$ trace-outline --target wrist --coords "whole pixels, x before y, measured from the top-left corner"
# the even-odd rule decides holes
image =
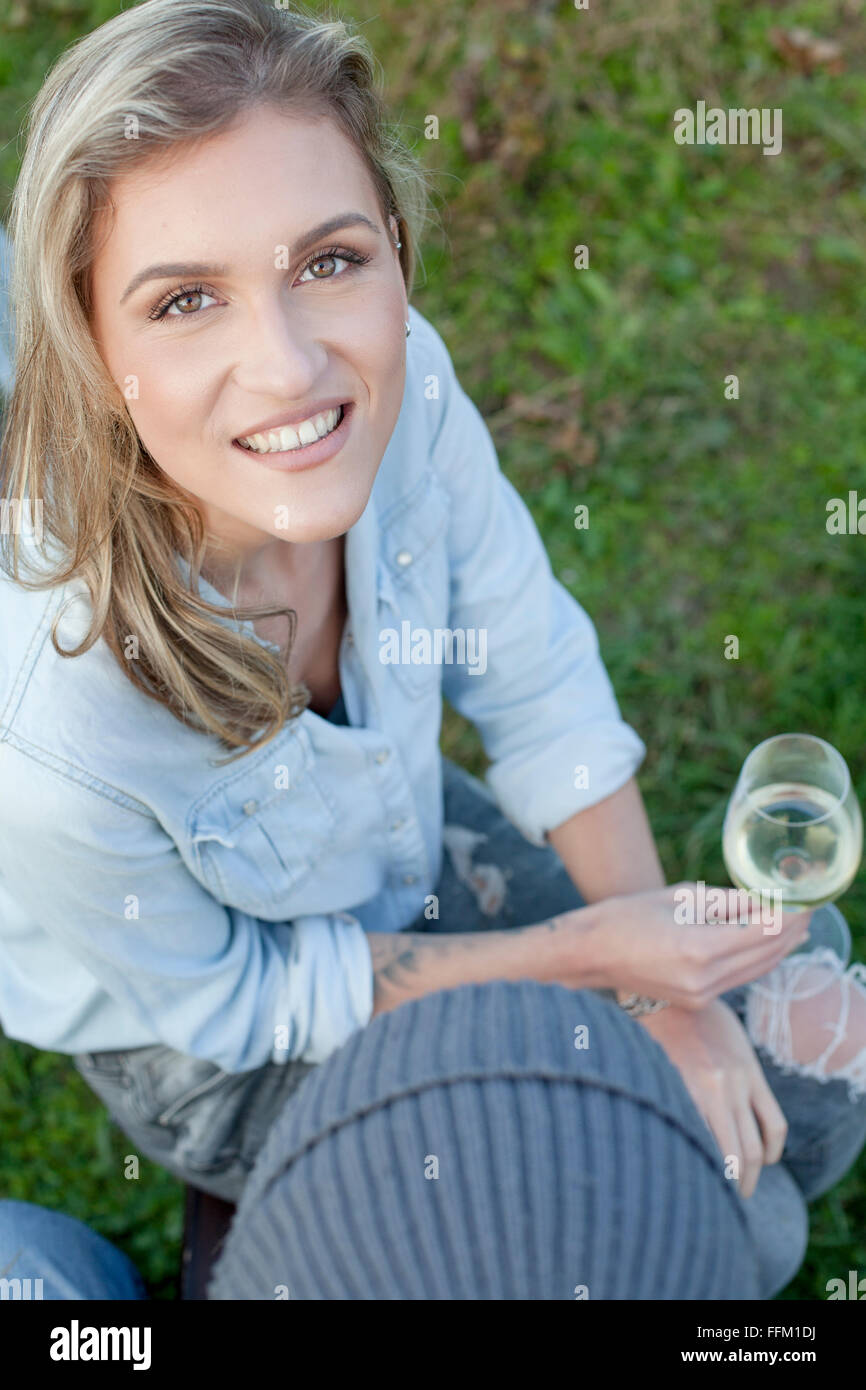
[[[543,982],[563,984],[572,989],[607,989],[612,987],[608,950],[604,938],[603,926],[607,918],[607,900],[566,911],[524,930],[523,937],[528,975]]]

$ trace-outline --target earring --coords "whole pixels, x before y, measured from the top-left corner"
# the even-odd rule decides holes
[[[411,326],[409,321],[405,321],[405,331],[407,338],[411,331]]]

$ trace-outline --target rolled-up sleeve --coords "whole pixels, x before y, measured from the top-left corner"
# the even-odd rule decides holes
[[[490,764],[485,777],[504,814],[536,845],[544,845],[546,832],[616,791],[633,775],[645,756],[645,744],[622,717],[599,651],[596,629],[586,612],[553,575],[549,559],[529,509],[500,468],[495,447],[482,416],[457,379],[447,348],[438,333],[425,322],[430,334],[431,368],[439,380],[438,417],[431,444],[431,462],[449,494],[450,629],[465,629],[468,653],[471,629],[475,629],[474,672],[471,662],[443,664],[443,692],[451,704],[477,727]]]
[[[274,1016],[279,1024],[288,1020],[287,1055],[312,1063],[321,1063],[355,1031],[370,1021],[373,1007],[373,977],[371,955],[365,931],[353,914],[343,912],[296,917],[289,926],[280,925],[279,932],[284,935],[287,966],[282,975],[283,991],[278,998]],[[284,1061],[282,1032],[277,1037],[273,1060]]]
[[[322,1062],[372,1017],[373,967],[366,935],[359,921],[348,913],[308,916],[273,924],[219,903],[188,870],[174,841],[146,808],[136,809],[120,792],[116,799],[28,756],[13,778],[19,791],[14,817],[7,815],[0,831],[0,875],[17,906],[93,976],[100,986],[160,1042],[188,1055],[212,1061],[228,1072],[244,1072],[274,1061]],[[6,744],[6,759],[26,757]]]

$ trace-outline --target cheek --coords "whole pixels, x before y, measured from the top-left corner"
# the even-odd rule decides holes
[[[182,355],[167,353],[147,361],[138,360],[136,373],[131,376],[132,394],[121,377],[120,384],[127,397],[127,406],[141,440],[157,463],[174,477],[193,476],[197,465],[197,445],[203,440],[206,423],[210,417],[209,388],[188,361],[185,367]]]
[[[400,370],[405,354],[405,326],[406,312],[402,281],[389,278],[387,285],[377,284],[375,293],[365,294],[352,305],[351,321],[345,323],[344,347],[348,350],[351,342],[351,356],[362,375],[384,395],[393,387],[393,373]]]
[[[363,339],[359,341],[356,361],[359,373],[367,384],[375,425],[389,433],[395,422],[402,402],[405,382],[406,344],[403,301],[396,293],[387,308],[377,313],[373,322],[368,321]]]
[[[404,397],[406,373],[406,337],[401,320],[401,334],[390,356],[386,370],[386,395],[383,404],[383,411],[387,425],[387,433],[389,437],[397,420]]]

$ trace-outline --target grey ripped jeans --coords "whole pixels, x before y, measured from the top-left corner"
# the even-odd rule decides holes
[[[156,1045],[130,1050],[76,1055],[74,1064],[139,1150],[192,1185],[236,1203],[273,1120],[314,1066],[306,1063],[269,1064],[253,1071],[230,1075],[211,1063]],[[439,917],[428,921],[422,913],[405,930],[464,932],[528,925],[583,903],[554,849],[534,847],[501,813],[484,784],[443,757],[446,854],[437,890]],[[866,1139],[866,1095],[853,1095],[845,1079],[804,1074],[807,1069],[778,1065],[756,1041],[756,1051],[789,1125],[782,1162],[762,1169],[756,1191],[743,1202],[761,1266],[762,1297],[771,1297],[793,1277],[802,1262],[808,1238],[806,1203],[833,1187],[855,1161]],[[667,1067],[681,1080],[666,1055],[636,1020],[628,1020],[646,1041],[648,1065]],[[747,985],[722,996],[747,1025]],[[602,991],[613,1009],[616,1004],[610,992]]]

